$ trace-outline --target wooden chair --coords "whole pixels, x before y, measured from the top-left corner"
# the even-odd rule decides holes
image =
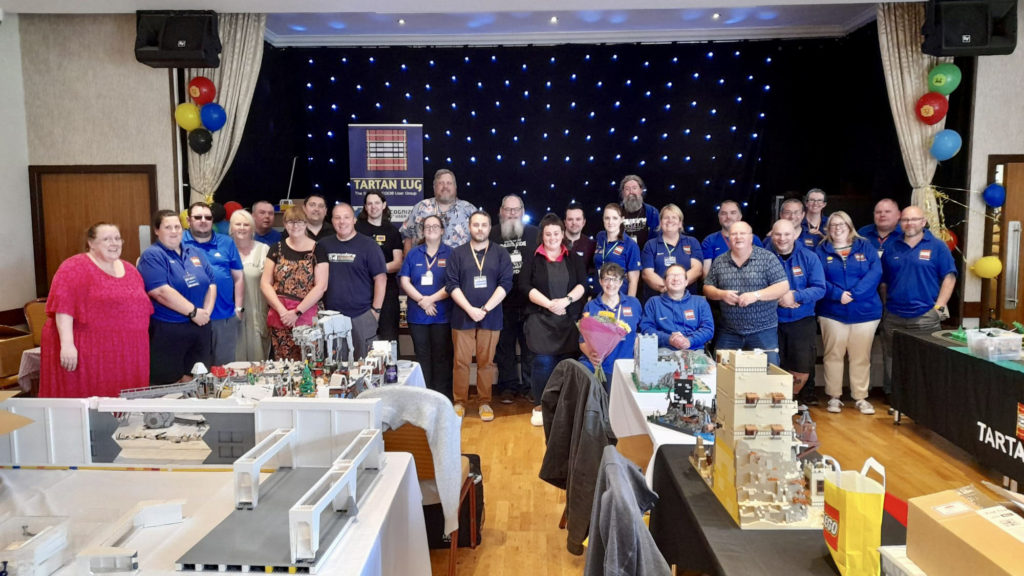
[[[33,335],[34,346],[38,347],[41,345],[41,341],[43,326],[46,320],[46,315],[45,311],[47,298],[43,297],[30,301],[24,305],[23,309],[25,318],[30,331]]]
[[[427,480],[435,480],[435,473],[433,457],[424,429],[410,424],[405,424],[396,429],[383,432],[383,438],[386,452],[407,452],[412,454],[416,467],[418,478],[421,482]],[[468,496],[470,515],[470,547],[475,549],[477,545],[477,508],[474,487],[474,478],[470,471],[468,458],[462,455],[462,478],[464,478],[459,495],[459,514]],[[450,534],[451,542],[449,556],[449,576],[456,575],[456,552],[458,545],[459,530],[457,529]]]

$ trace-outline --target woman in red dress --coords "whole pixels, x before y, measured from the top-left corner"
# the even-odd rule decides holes
[[[153,308],[137,268],[120,259],[123,244],[118,227],[101,221],[87,230],[88,252],[69,257],[61,264],[53,278],[46,306],[47,321],[43,327],[39,397],[83,398],[92,396],[115,397],[124,389],[148,386],[149,376],[148,324]]]

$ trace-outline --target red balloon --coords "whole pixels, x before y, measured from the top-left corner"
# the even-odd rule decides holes
[[[957,248],[958,242],[958,238],[954,232],[946,228],[942,228],[940,231],[940,236],[951,252]]]
[[[230,220],[231,215],[236,211],[244,207],[238,202],[234,201],[230,201],[223,204],[226,212],[226,217]]]
[[[918,100],[915,108],[918,119],[928,125],[933,125],[944,119],[948,110],[948,101],[945,96],[936,92],[928,92]]]
[[[216,95],[216,89],[212,81],[205,77],[200,76],[191,80],[188,85],[188,94],[197,105],[202,106],[213,101]]]

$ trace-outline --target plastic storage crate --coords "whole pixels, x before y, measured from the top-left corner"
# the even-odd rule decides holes
[[[1022,334],[995,328],[966,330],[969,350],[974,355],[991,361],[1018,360],[1022,355]]]

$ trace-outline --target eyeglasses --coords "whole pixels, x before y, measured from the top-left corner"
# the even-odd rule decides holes
[[[503,207],[502,206],[501,211],[507,213],[518,213],[523,211],[523,207]]]
[[[214,220],[212,215],[198,215],[196,216],[192,216],[191,218],[197,221],[201,221],[203,220],[210,221]]]
[[[922,217],[919,217],[915,218],[901,218],[899,221],[902,223],[920,223],[926,221],[926,218]]]
[[[825,203],[825,199],[808,199],[807,202],[809,204],[823,204]]]
[[[306,221],[300,220],[292,220],[290,221],[286,221],[285,223],[286,227],[288,225],[298,225],[296,224],[306,225]]]
[[[422,228],[426,231],[431,231],[440,230],[443,228],[439,225],[434,224],[436,225],[427,225]]]
[[[612,277],[606,276],[599,279],[603,283],[620,283],[624,280],[620,277]]]

